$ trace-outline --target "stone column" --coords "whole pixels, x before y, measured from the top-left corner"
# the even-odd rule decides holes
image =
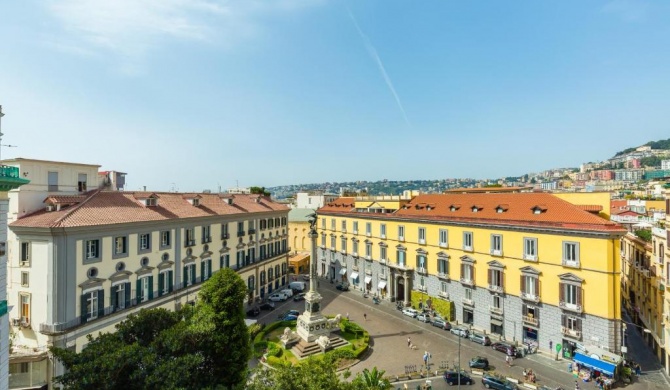
[[[409,282],[409,278],[408,274],[405,272],[403,273],[404,283],[404,298],[405,300],[404,305],[406,306],[410,305],[410,293]]]

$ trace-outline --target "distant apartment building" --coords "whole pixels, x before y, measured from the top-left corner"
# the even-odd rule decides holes
[[[666,170],[670,170],[670,159],[668,160],[662,160],[661,163],[661,169]]]
[[[311,209],[315,210],[321,207],[325,204],[334,200],[338,198],[338,195],[334,194],[330,194],[318,191],[312,192],[300,192],[296,193],[295,200],[295,208],[304,209]]]
[[[550,191],[558,189],[558,182],[556,181],[552,181],[550,182],[544,182],[539,184],[540,188],[545,191]]]
[[[644,170],[640,169],[622,169],[620,170],[614,170],[615,175],[614,180],[619,181],[624,181],[631,182],[640,181],[644,179]]]
[[[232,194],[249,194],[251,193],[251,189],[248,187],[232,187],[234,188],[229,188],[227,191],[227,193]]]
[[[591,171],[590,176],[591,180],[598,180],[602,181],[613,180],[615,176],[614,171],[610,170],[594,170],[596,171]]]
[[[87,343],[87,335],[96,335],[100,332],[113,332],[116,324],[144,307],[175,309],[194,301],[203,282],[220,269],[227,267],[237,270],[248,286],[247,305],[288,284],[288,208],[260,195],[236,194],[112,191],[98,188],[98,165],[18,159],[6,162],[15,166],[31,183],[10,192],[8,248],[8,300],[13,308],[10,313],[13,331],[16,335],[9,363],[11,372],[9,389],[53,387],[52,378],[63,373],[63,368],[46,350],[51,345],[80,351]]]
[[[482,332],[511,341],[532,343],[545,350],[551,342],[564,345],[561,353],[568,358],[591,345],[619,353],[621,344],[619,239],[627,232],[622,227],[598,216],[598,211],[609,210],[609,196],[605,195],[606,205],[575,204],[548,193],[454,193],[421,195],[406,199],[390,199],[379,197],[341,197],[318,210],[319,249],[317,253],[319,274],[333,280],[350,282],[352,288],[378,294],[382,299],[402,302],[407,306],[416,295],[451,306],[457,322]],[[565,194],[566,199],[576,198],[580,194]],[[600,197],[588,194],[592,200]]]
[[[670,179],[670,169],[650,169],[645,171],[644,175],[644,179],[647,180],[659,180]]]

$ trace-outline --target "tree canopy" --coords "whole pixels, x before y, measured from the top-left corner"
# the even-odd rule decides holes
[[[251,188],[250,186],[250,193],[253,194],[258,194],[266,196],[271,196],[271,193],[265,189],[265,187],[252,186]]]
[[[236,272],[224,268],[203,284],[198,304],[194,306],[188,305],[176,312],[163,309],[143,309],[116,325],[116,333],[102,333],[95,338],[89,335],[88,344],[78,353],[67,349],[51,347],[52,354],[66,367],[66,373],[54,380],[69,389],[144,389],[149,388],[172,389],[214,389],[220,387],[231,389],[241,387],[246,380],[247,366],[251,354],[248,331],[244,321],[243,300],[246,293],[246,285]]]

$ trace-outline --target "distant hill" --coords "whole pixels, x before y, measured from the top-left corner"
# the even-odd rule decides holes
[[[670,138],[666,140],[652,141],[651,141],[641,146],[649,146],[653,149],[660,150],[670,150]],[[635,151],[637,147],[632,147],[616,153],[614,157],[615,157],[629,153]]]

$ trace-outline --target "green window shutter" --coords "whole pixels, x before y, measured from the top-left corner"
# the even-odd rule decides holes
[[[173,290],[173,272],[174,271],[170,270],[168,272],[168,292],[172,292]]]
[[[105,308],[104,301],[105,303],[104,296],[104,289],[99,289],[98,292],[98,317],[102,317],[104,316]]]
[[[82,294],[80,297],[80,306],[81,322],[82,324],[87,322],[87,298],[88,294]]]
[[[192,267],[191,282],[193,284],[197,283],[196,282],[196,275],[195,268],[196,268],[195,264],[192,264],[191,267]]]
[[[153,275],[152,275],[148,277],[149,289],[149,295],[148,299],[150,300],[153,299],[154,292],[153,289],[154,284],[153,281]]]
[[[141,290],[142,292],[141,284],[141,280],[139,277],[136,282],[136,302],[138,305],[141,301]]]
[[[130,282],[126,282],[125,285],[124,294],[125,292],[125,306],[123,307],[127,308],[130,307],[131,301],[131,284]]]
[[[162,296],[164,287],[164,278],[163,274],[168,274],[166,273],[159,273],[158,286],[158,295],[159,297]]]
[[[112,311],[114,311],[116,310],[117,302],[117,296],[116,292],[117,286],[112,286],[110,290],[110,306],[112,307]]]
[[[201,264],[201,281],[203,281],[207,279],[207,275],[205,273],[205,261],[202,261]]]
[[[212,260],[210,260],[212,259],[208,260],[208,278],[212,276]]]
[[[187,283],[187,267],[189,266],[184,266],[183,269],[183,287],[186,287]]]

